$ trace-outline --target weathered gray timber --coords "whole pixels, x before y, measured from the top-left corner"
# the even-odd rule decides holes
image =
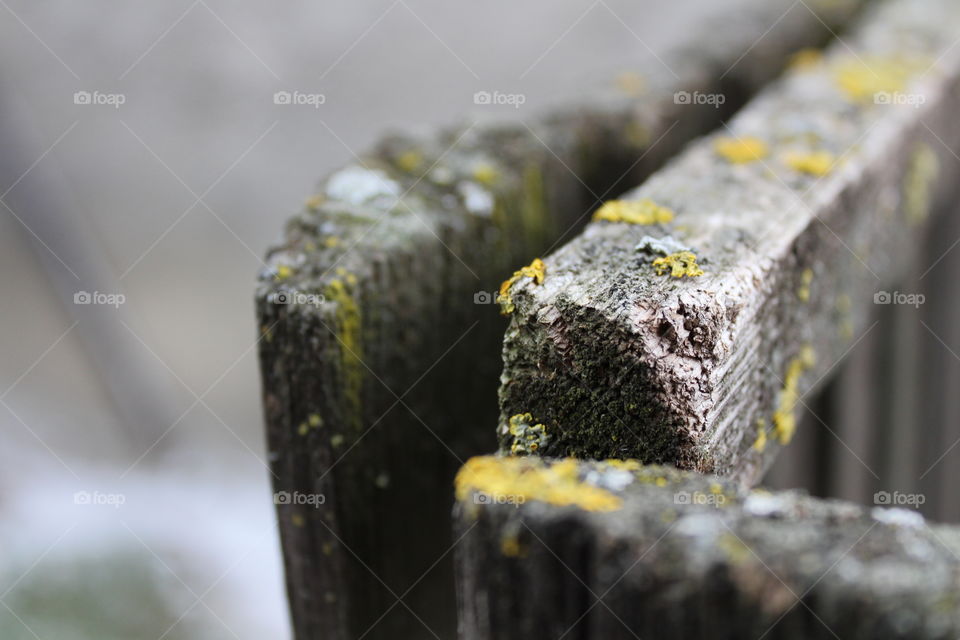
[[[744,491],[733,481],[665,467],[644,467],[633,461],[598,462],[491,457],[470,459],[457,479],[456,533],[463,538],[456,551],[463,640],[503,640],[535,638],[650,638],[736,640],[755,638],[933,639],[958,637],[960,627],[960,530],[927,524],[917,512],[901,509],[867,508],[847,502],[814,499],[795,492]]]
[[[730,29],[718,31],[708,22],[693,23],[673,50],[640,74],[644,89],[634,96],[613,90],[615,72],[597,74],[597,86],[584,86],[585,103],[524,124],[480,124],[459,128],[432,139],[391,139],[356,165],[326,178],[304,211],[290,220],[282,244],[271,252],[256,295],[268,440],[276,490],[291,498],[277,507],[294,625],[297,638],[431,637],[431,629],[448,635],[454,626],[452,563],[443,553],[451,545],[449,480],[466,455],[490,450],[503,322],[491,303],[498,282],[580,224],[606,193],[642,180],[692,138],[711,129],[778,73],[794,50],[826,41],[834,27],[850,18],[859,1],[810,4],[820,15],[787,0],[751,3]]]
[[[876,293],[905,274],[916,255],[925,219],[931,208],[940,209],[958,181],[958,168],[948,149],[960,145],[955,116],[960,106],[960,51],[953,46],[960,29],[960,4],[944,0],[899,0],[878,5],[856,30],[831,47],[822,60],[808,60],[764,91],[716,135],[697,143],[620,202],[608,203],[580,236],[547,258],[542,285],[523,277],[509,289],[515,309],[505,341],[499,433],[502,451],[513,450],[518,440],[510,418],[544,426],[540,455],[586,458],[635,458],[728,475],[747,483],[756,482],[778,449],[794,435],[796,400],[830,370],[866,324]],[[615,221],[630,215],[660,224],[644,225]]]

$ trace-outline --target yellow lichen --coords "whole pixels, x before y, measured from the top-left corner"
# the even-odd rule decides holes
[[[823,58],[822,50],[810,48],[806,48],[798,51],[791,56],[788,66],[789,70],[794,71],[804,71],[815,67],[820,64]]]
[[[309,431],[309,426],[304,422],[305,423],[300,423],[297,430],[298,435],[302,436],[306,436]]]
[[[578,461],[572,457],[549,463],[539,458],[524,457],[520,458],[508,457],[502,458],[487,456],[470,458],[457,474],[455,482],[456,498],[463,503],[477,491],[495,502],[508,502],[517,503],[534,500],[557,506],[574,506],[587,511],[613,511],[622,508],[622,499],[610,491],[586,483],[580,479]]]
[[[764,418],[759,418],[756,423],[757,429],[757,436],[752,448],[761,454],[765,449],[767,441],[766,422]]]
[[[624,134],[627,141],[632,145],[638,148],[645,148],[651,143],[651,130],[638,121],[630,121],[624,129]]]
[[[808,302],[810,297],[810,290],[814,275],[813,269],[807,268],[801,273],[801,285],[797,293],[799,299],[804,302]]]
[[[790,152],[784,155],[783,160],[785,164],[796,171],[807,174],[817,176],[825,176],[831,171],[836,161],[834,154],[828,151],[816,151],[814,152]]]
[[[637,459],[628,459],[624,460],[616,459],[611,459],[604,461],[607,465],[616,469],[631,471],[638,471],[642,468],[642,464]]]
[[[852,315],[852,303],[848,294],[839,294],[836,300],[836,307],[841,319],[839,327],[840,336],[845,340],[849,340],[853,338],[854,332],[854,327]]]
[[[326,300],[336,304],[336,336],[340,345],[341,358],[339,375],[343,392],[342,396],[346,406],[345,411],[349,420],[356,429],[360,430],[362,405],[361,398],[363,382],[363,348],[361,315],[359,306],[342,280],[334,278],[324,290]],[[351,274],[346,274],[348,281],[357,282]]]
[[[874,57],[865,58],[848,58],[835,65],[833,70],[834,80],[838,88],[852,101],[865,102],[874,102],[878,94],[892,94],[904,91],[911,76],[924,68],[924,62],[920,60],[911,60],[900,57]]]
[[[285,280],[293,275],[293,271],[291,267],[287,265],[280,265],[276,268],[275,275],[275,279],[279,281],[280,280]]]
[[[642,76],[635,72],[623,72],[618,75],[616,79],[616,85],[619,90],[628,96],[635,97],[643,94],[646,84]]]
[[[673,220],[674,212],[668,208],[655,204],[651,199],[643,199],[638,201],[628,200],[614,200],[606,202],[594,213],[593,220],[597,221],[604,220],[614,222],[624,222],[632,224],[647,225],[667,223]]]
[[[937,155],[929,145],[921,143],[913,153],[904,181],[904,210],[907,220],[912,224],[918,224],[922,222],[928,217],[931,206],[931,191],[939,173],[939,161]]]
[[[501,538],[501,552],[504,556],[511,557],[525,557],[527,554],[527,550],[520,542],[515,532],[511,534],[504,534]]]
[[[330,439],[330,443],[333,448],[338,448],[342,446],[345,440],[344,436],[340,434],[334,434]]]
[[[294,526],[299,528],[304,526],[305,520],[303,516],[298,513],[294,513],[291,517],[291,522]]]
[[[316,413],[313,413],[308,416],[308,421],[309,427],[313,428],[317,428],[323,426],[323,421],[320,415]]]
[[[527,266],[515,271],[513,275],[502,283],[497,297],[497,301],[501,307],[501,312],[504,316],[512,313],[515,309],[510,293],[510,289],[520,278],[530,277],[536,285],[542,284],[545,277],[546,266],[541,259],[536,258]]]
[[[768,146],[763,140],[755,137],[721,137],[714,140],[714,149],[716,153],[732,164],[745,164],[760,160],[768,156]]]
[[[336,267],[335,273],[342,278],[346,280],[347,284],[351,286],[355,286],[358,282],[356,275],[348,272],[344,267]]]
[[[496,183],[499,176],[499,171],[493,166],[487,163],[479,163],[473,169],[473,178],[478,182],[488,187],[492,186]]]
[[[318,194],[309,197],[305,201],[305,206],[309,211],[314,212],[318,210],[323,203],[325,198],[322,194]]]
[[[335,236],[327,236],[324,240],[324,246],[328,248],[333,248],[337,247],[340,243],[340,239]]]
[[[732,564],[738,564],[749,558],[753,555],[749,548],[740,538],[733,534],[724,532],[717,540],[717,547],[724,552]]]
[[[399,155],[396,159],[397,166],[404,172],[412,172],[420,168],[423,163],[423,157],[422,153],[415,149],[411,149]]]
[[[695,277],[704,275],[704,271],[697,265],[697,258],[695,254],[689,251],[680,251],[655,259],[652,263],[658,275],[663,275],[668,274],[672,277]]]
[[[784,445],[788,444],[796,431],[796,425],[795,406],[799,400],[799,383],[804,372],[815,364],[815,355],[812,347],[806,345],[801,348],[800,354],[789,363],[784,381],[784,385],[779,396],[778,405],[773,417],[773,430],[779,442]]]
[[[510,450],[512,455],[520,455],[535,454],[549,439],[545,425],[539,423],[535,425],[531,413],[513,415],[508,422],[509,433],[513,438]]]

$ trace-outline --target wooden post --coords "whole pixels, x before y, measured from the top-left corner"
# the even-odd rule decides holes
[[[755,482],[795,430],[798,399],[829,372],[868,323],[877,297],[906,273],[917,257],[926,216],[949,199],[960,174],[948,148],[960,146],[955,114],[960,106],[960,52],[952,46],[960,26],[960,6],[946,0],[901,0],[879,5],[861,25],[825,53],[769,87],[715,135],[696,144],[624,199],[606,204],[578,238],[544,259],[544,279],[520,278],[509,290],[514,310],[505,341],[499,434],[502,452],[515,451],[530,425],[541,425],[537,454],[583,458],[636,458],[731,476],[747,484]]]

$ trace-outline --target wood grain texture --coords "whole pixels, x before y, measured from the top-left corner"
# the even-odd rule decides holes
[[[454,628],[452,564],[443,553],[450,545],[450,479],[465,456],[492,449],[503,320],[488,302],[504,277],[579,227],[605,195],[638,183],[692,139],[714,127],[780,71],[794,50],[826,41],[829,25],[843,24],[861,3],[856,1],[815,4],[817,14],[788,1],[757,2],[744,12],[735,29],[721,33],[694,19],[673,50],[640,73],[644,89],[634,96],[615,89],[617,70],[598,71],[595,85],[584,86],[584,102],[526,122],[468,124],[433,137],[389,139],[358,163],[323,180],[307,208],[288,223],[282,242],[271,252],[256,293],[267,434],[276,491],[291,495],[291,503],[277,506],[296,638],[432,637],[432,630],[447,636]],[[688,104],[673,97],[679,92],[725,95],[724,105]],[[324,496],[318,508],[295,503],[298,496]]]
[[[547,276],[540,286],[525,278],[511,289],[516,307],[505,339],[499,436],[503,452],[512,448],[509,417],[527,413],[550,434],[541,455],[586,458],[634,458],[727,475],[749,485],[757,480],[789,437],[794,409],[868,325],[876,293],[897,282],[917,257],[926,216],[954,195],[958,167],[949,150],[960,143],[954,115],[959,107],[960,58],[952,46],[960,25],[960,11],[954,2],[904,0],[880,4],[854,31],[830,47],[823,59],[795,69],[765,90],[716,134],[695,144],[625,198],[632,201],[647,199],[676,212],[672,223],[649,226],[607,221],[592,222],[579,237],[544,259]],[[658,254],[638,249],[644,237],[669,238],[694,250],[705,276],[676,278],[658,274],[653,263]],[[716,151],[721,138],[737,147],[753,137],[764,142],[769,152],[761,160],[735,164]],[[877,94],[897,95],[886,105]]]
[[[799,493],[746,491],[730,480],[662,467],[534,458],[490,458],[482,472],[470,474],[473,482],[464,484],[456,510],[456,531],[463,538],[456,552],[463,640],[506,640],[532,638],[656,638],[736,640],[747,638],[931,639],[956,637],[960,630],[960,559],[960,530],[928,524],[914,511],[862,507],[851,503],[815,499]],[[611,511],[595,511],[554,503],[588,490],[606,492],[619,501]],[[545,483],[533,485],[519,475],[546,477]]]

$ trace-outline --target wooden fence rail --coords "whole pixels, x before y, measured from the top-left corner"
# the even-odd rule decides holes
[[[960,528],[929,525],[915,510],[868,508],[850,503],[820,500],[789,492],[744,491],[737,482],[664,467],[644,467],[633,461],[592,462],[508,457],[483,457],[471,459],[458,475],[457,533],[463,540],[457,547],[462,637],[467,640],[546,638],[708,638],[736,640],[759,638],[833,639],[956,638],[960,630]]]
[[[836,375],[841,360],[870,332],[878,310],[903,315],[907,306],[886,306],[882,294],[895,288],[926,262],[922,238],[945,250],[942,234],[960,230],[943,212],[953,212],[960,130],[952,121],[960,103],[960,9],[947,0],[890,0],[879,5],[825,52],[796,51],[822,43],[854,15],[861,2],[753,3],[720,35],[712,22],[695,23],[661,65],[621,79],[621,92],[611,91],[613,69],[580,105],[525,123],[473,124],[427,139],[395,138],[324,180],[272,253],[256,294],[265,408],[291,608],[296,638],[451,637],[456,623],[451,556],[457,554],[462,638],[700,636],[707,630],[732,638],[774,626],[772,637],[817,637],[838,628],[854,637],[955,637],[957,532],[927,525],[916,513],[867,509],[785,494],[749,493],[793,435],[804,406],[839,443],[831,427],[858,408],[849,391],[874,379],[870,420],[883,427],[856,433],[897,487],[949,442],[952,426],[929,427],[934,444],[901,425],[916,406],[942,401],[952,377],[923,390],[908,379],[924,363],[900,329],[874,339],[900,344],[891,357],[901,374],[879,376],[876,361]],[[791,482],[815,476],[820,491],[857,484],[836,471],[837,444],[809,441],[792,457],[817,470],[781,474]],[[503,458],[473,458],[460,470],[454,536],[450,531],[451,479],[464,459],[493,449],[496,434]],[[945,304],[924,326],[935,335],[958,306]],[[926,482],[932,494],[946,495],[942,468]],[[857,496],[888,486],[859,476]],[[594,221],[562,248],[550,253],[593,213]],[[511,318],[505,341],[494,301]],[[680,154],[682,145],[712,129],[717,131]],[[499,425],[494,400],[501,361]],[[653,461],[690,471],[644,467]],[[768,85],[793,56],[788,73]]]
[[[801,5],[785,0],[746,3],[719,33],[713,20],[694,21],[668,54],[641,73],[619,78],[626,91],[613,89],[619,69],[597,74],[596,86],[584,86],[585,103],[527,123],[480,124],[459,128],[432,139],[390,139],[373,153],[326,179],[302,213],[290,221],[282,245],[271,251],[257,294],[265,410],[293,623],[297,638],[431,637],[433,628],[449,637],[454,628],[452,563],[447,555],[433,565],[450,544],[451,479],[463,458],[492,449],[503,321],[492,306],[498,283],[516,268],[577,229],[604,198],[642,180],[691,139],[714,128],[778,73],[796,50],[825,42],[863,4],[858,0]]]
[[[958,167],[950,149],[959,147],[960,129],[955,125],[960,77],[960,58],[952,47],[960,21],[957,7],[950,2],[886,2],[856,31],[830,47],[823,59],[800,68],[773,84],[713,136],[699,142],[621,200],[607,203],[579,237],[543,260],[544,278],[520,278],[509,290],[513,312],[504,347],[505,368],[501,388],[501,450],[508,453],[522,437],[511,421],[546,425],[537,453],[592,458],[633,458],[733,476],[748,485],[757,481],[782,445],[789,443],[796,429],[795,409],[868,327],[877,304],[913,304],[891,290],[921,259],[924,223],[957,194]]]
[[[916,509],[926,499],[922,480],[951,448],[951,422],[918,425],[914,414],[947,416],[956,392],[935,378],[956,355],[937,332],[956,307],[947,282],[929,283],[924,290],[897,290],[902,282],[918,282],[955,243],[956,213],[960,132],[953,115],[960,106],[960,6],[946,1],[896,0],[881,4],[824,56],[772,84],[715,135],[694,145],[622,200],[604,205],[581,235],[512,282],[501,391],[500,458],[472,458],[458,473],[456,523],[462,637],[471,639],[524,637],[829,638],[952,638],[960,633],[957,527],[930,525]],[[867,459],[879,469],[873,507],[749,490],[793,436],[803,405],[816,405],[818,428],[847,445],[819,415],[867,410],[876,427],[860,433],[873,440]],[[884,324],[868,363],[845,373],[816,401],[811,394],[876,323],[882,309]],[[811,440],[800,462],[814,467],[824,486],[837,483],[831,466],[816,457],[832,450]],[[915,348],[922,328],[937,342],[935,371]],[[918,319],[925,290],[935,301],[936,329]],[[943,509],[952,487],[928,480]],[[640,464],[663,461],[715,477]],[[867,394],[843,394],[855,385]]]

